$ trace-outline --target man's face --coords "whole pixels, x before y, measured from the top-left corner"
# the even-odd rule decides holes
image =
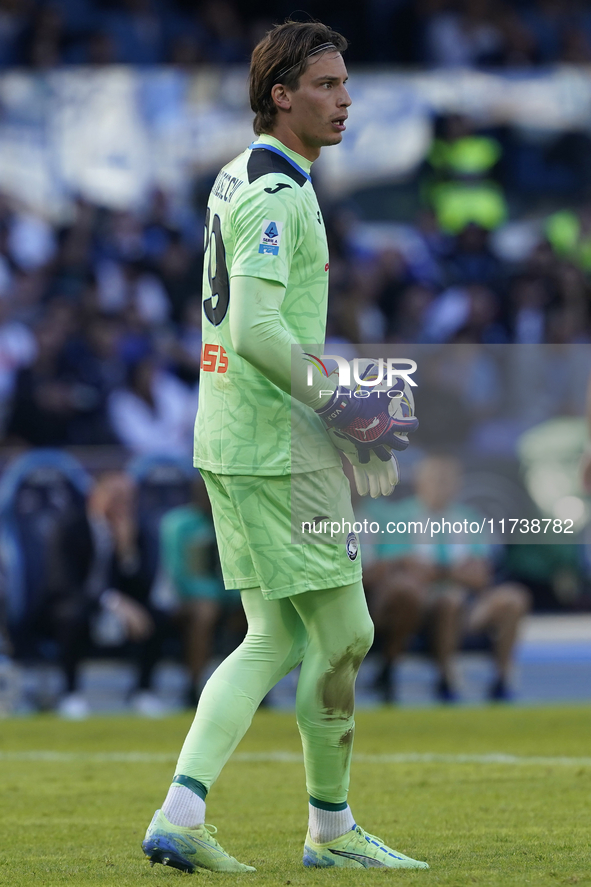
[[[289,127],[307,147],[315,149],[340,143],[346,127],[347,111],[351,101],[345,85],[348,78],[347,72],[341,53],[328,51],[316,57],[312,57],[305,71],[300,77],[299,88],[295,91],[285,88],[285,94],[290,103],[289,112]]]
[[[456,460],[450,457],[428,457],[417,466],[415,480],[415,488],[418,496],[428,508],[438,511],[446,507],[452,501],[458,492],[460,479],[459,466]]]

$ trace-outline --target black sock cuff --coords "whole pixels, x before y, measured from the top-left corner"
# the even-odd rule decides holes
[[[311,805],[319,809],[333,812],[337,812],[345,810],[348,806],[348,802],[346,801],[339,803],[332,803],[323,801],[315,798],[309,795],[309,801]]]
[[[180,774],[174,776],[172,783],[173,784],[181,785],[187,788],[191,791],[196,794],[203,800],[205,800],[208,792],[208,789],[199,781],[191,777]]]

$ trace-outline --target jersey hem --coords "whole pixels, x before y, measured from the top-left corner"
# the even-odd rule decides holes
[[[251,577],[249,578],[232,578],[228,579],[224,578],[224,586],[226,591],[238,590],[240,591],[258,587],[260,586],[260,581],[256,578]]]
[[[203,469],[220,475],[243,476],[266,476],[270,477],[305,474],[310,474],[310,465],[304,466],[300,468],[295,465],[290,465],[273,470],[265,466],[260,467],[248,466],[226,466],[216,462],[212,462],[195,457],[193,458],[193,467],[197,469]],[[313,471],[335,468],[342,468],[342,464],[340,460],[337,462],[331,462],[327,464],[320,464],[314,467]]]

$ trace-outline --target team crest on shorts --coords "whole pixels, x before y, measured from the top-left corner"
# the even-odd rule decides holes
[[[357,537],[352,531],[347,537],[346,544],[346,549],[347,555],[351,561],[356,560],[358,553],[359,547]]]

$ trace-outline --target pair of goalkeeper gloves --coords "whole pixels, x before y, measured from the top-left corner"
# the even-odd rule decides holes
[[[331,438],[336,447],[344,454],[352,466],[356,488],[362,497],[369,493],[372,498],[390,495],[400,480],[399,465],[393,450],[404,451],[409,445],[407,434],[416,430],[419,423],[416,417],[391,416],[388,407],[396,395],[391,392],[404,392],[404,382],[398,379],[389,390],[365,389],[364,397],[355,397],[352,390],[338,387],[327,404],[316,411],[328,429],[333,431]],[[361,378],[367,378],[375,367],[369,365]]]

